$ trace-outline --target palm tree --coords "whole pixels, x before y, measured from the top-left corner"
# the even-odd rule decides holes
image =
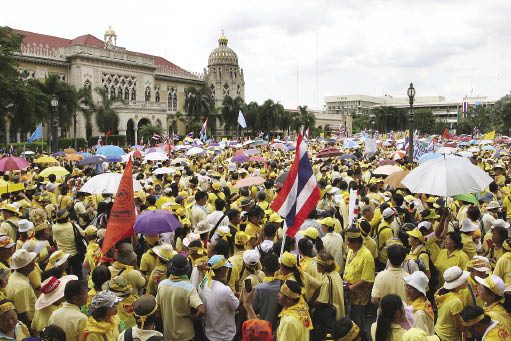
[[[177,132],[178,128],[178,124],[179,122],[186,123],[186,118],[182,112],[178,111],[174,114],[169,114],[168,118],[169,126],[169,132]],[[171,133],[170,133],[171,135],[173,134]]]
[[[163,130],[161,127],[155,126],[148,124],[144,125],[143,125],[138,128],[138,138],[143,137],[145,141],[151,141],[152,135],[156,134],[161,136],[163,134]]]
[[[244,112],[246,121],[247,123],[247,128],[253,132],[255,132],[257,128],[257,123],[259,119],[260,106],[257,102],[253,101],[248,104],[246,104],[242,110]]]
[[[93,102],[91,89],[88,87],[83,87],[77,91],[77,110],[73,116],[74,148],[77,149],[77,141],[76,137],[77,133],[77,117],[78,111],[82,112],[85,119],[85,137],[88,141],[90,137],[88,133],[92,131],[92,126],[91,119],[93,111],[94,104]]]
[[[184,109],[188,116],[189,120],[189,126],[196,130],[199,125],[207,118],[213,113],[214,105],[214,101],[211,92],[211,88],[204,86],[198,89],[192,87],[185,89],[185,100]],[[208,124],[215,126],[216,121],[213,116],[211,122]]]
[[[223,101],[220,119],[223,123],[226,134],[229,134],[231,130],[236,131],[238,124],[238,116],[240,111],[244,106],[244,102],[242,98],[238,97],[234,99],[229,96],[226,96]]]
[[[99,105],[92,103],[92,109],[96,116],[96,123],[101,133],[102,132],[113,132],[117,131],[119,119],[117,112],[111,107],[115,104],[120,103],[125,104],[125,102],[122,98],[118,97],[109,97],[109,93],[107,89],[100,87],[96,87],[95,90],[97,94],[99,94],[101,101]]]

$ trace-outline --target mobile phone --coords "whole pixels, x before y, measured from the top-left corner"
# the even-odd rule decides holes
[[[244,280],[244,284],[246,292],[251,292],[252,290],[252,283],[250,279],[248,278]]]

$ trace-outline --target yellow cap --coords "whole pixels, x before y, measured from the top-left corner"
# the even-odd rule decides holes
[[[296,267],[297,263],[297,256],[287,251],[283,253],[281,257],[281,264],[287,267]]]
[[[301,231],[301,234],[314,240],[318,238],[319,236],[319,232],[317,228],[311,226],[311,227],[306,228],[305,230]]]
[[[270,223],[280,223],[284,221],[284,219],[280,217],[280,215],[279,214],[275,212],[270,215],[269,220]]]
[[[318,223],[324,225],[328,226],[329,227],[334,227],[336,222],[334,218],[330,217],[328,217],[318,220]]]
[[[247,243],[249,241],[250,237],[248,234],[242,231],[238,231],[235,235],[235,239],[234,243],[237,245],[243,245]]]
[[[422,243],[424,242],[424,237],[420,231],[416,229],[412,230],[407,232],[408,235],[417,239]]]
[[[88,225],[84,231],[86,235],[91,236],[96,234],[98,230],[95,226],[91,225],[89,225],[89,227]]]

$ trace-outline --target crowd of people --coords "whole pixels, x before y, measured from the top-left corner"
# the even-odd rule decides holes
[[[0,256],[0,340],[132,341],[159,340],[335,340],[414,341],[425,340],[511,340],[511,178],[507,148],[503,146],[497,159],[491,150],[473,153],[471,161],[495,178],[485,191],[455,198],[412,193],[402,185],[395,188],[385,183],[385,176],[372,173],[379,165],[391,163],[408,170],[416,166],[401,158],[390,157],[396,148],[382,145],[374,156],[363,155],[360,149],[345,151],[354,157],[315,157],[326,143],[312,140],[307,148],[322,197],[293,237],[285,234],[283,218],[271,208],[294,159],[294,149],[276,148],[270,143],[243,146],[262,157],[256,161],[230,162],[242,146],[215,148],[195,156],[186,156],[183,150],[169,152],[170,160],[145,162],[139,158],[133,160],[133,178],[143,188],[135,193],[136,212],[163,210],[181,222],[176,230],[156,235],[133,234],[105,252],[101,251],[116,193],[93,195],[79,191],[85,182],[96,175],[97,168],[57,158],[69,175],[39,175],[49,165],[32,163],[30,167],[4,173],[6,183],[23,184],[24,189],[1,194]],[[102,172],[123,172],[124,162],[112,162],[101,167]],[[235,184],[253,176],[263,177],[264,183],[242,187]],[[356,194],[357,218],[350,222],[350,195]],[[172,171],[156,172],[164,167]]]

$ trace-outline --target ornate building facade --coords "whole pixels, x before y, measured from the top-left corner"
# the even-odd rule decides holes
[[[118,96],[125,100],[125,104],[115,104],[114,108],[119,116],[119,125],[116,133],[127,136],[128,144],[138,142],[137,132],[139,127],[148,124],[159,126],[165,131],[172,129],[180,134],[185,134],[185,123],[175,119],[178,112],[184,113],[185,89],[189,87],[213,86],[216,103],[222,103],[219,96],[225,93],[244,95],[244,84],[242,71],[238,68],[236,54],[227,47],[227,39],[219,38],[220,46],[211,53],[207,75],[196,74],[183,69],[162,57],[131,51],[117,45],[117,35],[110,27],[105,33],[103,41],[90,34],[68,39],[20,30],[15,30],[24,36],[21,52],[17,57],[19,64],[19,72],[22,77],[42,79],[51,74],[56,74],[63,80],[79,89],[85,86],[94,89],[99,86],[109,91],[109,96]],[[91,120],[92,129],[87,129],[85,119],[82,114],[78,112],[77,125],[77,137],[87,138],[100,135],[93,116]],[[7,127],[9,142],[26,141],[29,132],[12,131]],[[73,137],[72,129],[61,129],[60,133],[61,137]],[[93,100],[99,102],[100,96],[93,90]],[[177,127],[169,127],[177,121]]]

